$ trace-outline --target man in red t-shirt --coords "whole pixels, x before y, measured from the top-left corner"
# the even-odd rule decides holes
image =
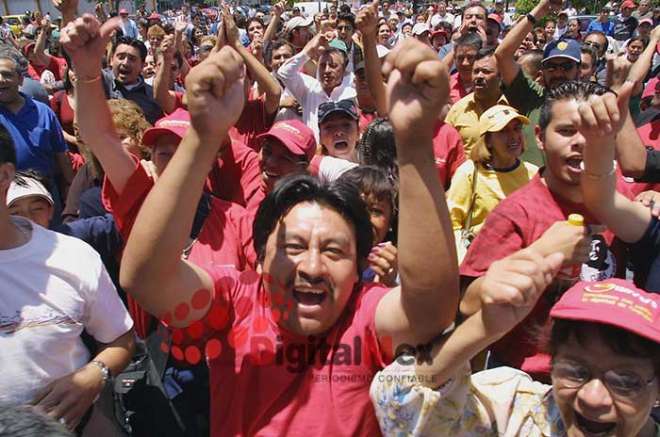
[[[540,378],[548,377],[550,364],[547,356],[540,352],[538,341],[539,328],[547,321],[549,309],[567,288],[578,280],[597,281],[613,277],[621,266],[610,248],[614,236],[609,232],[596,233],[599,224],[584,206],[580,182],[582,175],[582,151],[585,141],[578,128],[578,105],[593,95],[602,94],[606,90],[593,82],[567,82],[549,91],[537,131],[538,140],[544,151],[547,165],[529,183],[502,201],[490,214],[485,224],[470,247],[460,269],[463,283],[467,285],[461,305],[461,312],[469,316],[478,310],[483,276],[491,263],[526,247],[534,247],[544,256],[561,251],[566,259],[557,280],[550,286],[527,318],[512,331],[491,347],[492,363],[519,368]],[[590,230],[583,226],[568,224],[569,214],[581,214]],[[620,181],[618,189],[625,190],[625,184]]]
[[[431,156],[433,127],[448,94],[446,70],[433,51],[411,38],[392,51],[384,68],[389,77],[389,114],[396,133],[400,163],[399,266],[402,286],[391,289],[362,286],[359,274],[371,249],[373,234],[366,209],[355,187],[340,182],[327,186],[306,175],[283,179],[265,199],[255,220],[255,245],[260,263],[256,272],[195,266],[179,256],[193,215],[191,210],[203,188],[205,176],[217,155],[218,144],[212,140],[223,136],[239,117],[243,104],[241,58],[227,46],[193,69],[187,77],[188,101],[192,126],[163,175],[146,200],[126,246],[122,266],[121,284],[150,312],[161,316],[174,329],[172,355],[191,362],[208,359],[211,377],[211,435],[376,435],[380,434],[368,393],[371,378],[406,345],[423,345],[446,329],[453,321],[457,304],[458,274],[446,202]]]
[[[41,76],[44,71],[48,70],[53,73],[56,82],[64,80],[64,76],[67,64],[65,59],[53,56],[45,52],[45,44],[50,32],[50,22],[44,20],[46,24],[41,26],[36,42],[30,42],[23,46],[22,51],[24,55],[29,61],[28,70],[28,75],[33,79],[37,81],[41,81]]]

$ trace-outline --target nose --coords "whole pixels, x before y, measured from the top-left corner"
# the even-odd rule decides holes
[[[606,412],[613,406],[613,400],[607,388],[600,379],[592,379],[580,388],[577,394],[577,400],[582,406],[587,408],[595,414],[598,413]]]
[[[320,251],[316,248],[313,247],[305,252],[304,257],[298,264],[298,274],[312,284],[322,281],[325,272],[325,268]]]

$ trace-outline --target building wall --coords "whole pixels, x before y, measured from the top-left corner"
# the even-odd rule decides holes
[[[41,7],[42,14],[50,13],[53,18],[59,17],[60,13],[53,7],[51,0],[0,0],[0,10],[3,15],[14,15],[23,14],[27,11],[36,11]],[[79,0],[79,13],[81,14],[87,12],[92,13],[94,12],[95,0]],[[129,0],[128,0],[128,3],[133,3]]]

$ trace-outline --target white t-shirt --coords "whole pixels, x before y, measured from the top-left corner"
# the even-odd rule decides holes
[[[110,343],[130,330],[133,323],[106,271],[97,252],[81,240],[47,230],[23,218],[13,217],[14,223],[31,236],[29,242],[17,248],[0,251],[0,402],[14,405],[29,403],[38,391],[51,382],[80,368],[90,360],[90,354],[80,338],[83,328],[100,343]]]

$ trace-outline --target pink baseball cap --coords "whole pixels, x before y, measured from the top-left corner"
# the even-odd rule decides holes
[[[636,7],[635,3],[631,0],[626,0],[621,4],[620,9],[628,8],[633,9],[637,8]]]
[[[153,147],[160,136],[167,134],[174,134],[182,140],[190,126],[190,115],[185,109],[179,108],[170,114],[158,120],[153,127],[146,130],[143,135],[142,142],[145,146]]]
[[[580,282],[570,288],[552,308],[550,314],[553,319],[561,319],[592,322],[611,325],[633,333],[656,342],[660,344],[660,295],[647,292],[622,279],[613,278],[602,281],[596,282]]]
[[[644,99],[649,97],[653,97],[656,93],[660,93],[660,79],[657,77],[653,77],[647,84],[642,94],[641,98]]]
[[[122,15],[128,15],[128,10],[124,8],[123,8],[119,10],[119,14]]]
[[[316,141],[313,131],[305,124],[299,120],[294,120],[277,121],[268,131],[258,136],[257,139],[264,139],[270,137],[275,139],[280,142],[291,152],[296,155],[304,156],[309,163],[316,152]]]

